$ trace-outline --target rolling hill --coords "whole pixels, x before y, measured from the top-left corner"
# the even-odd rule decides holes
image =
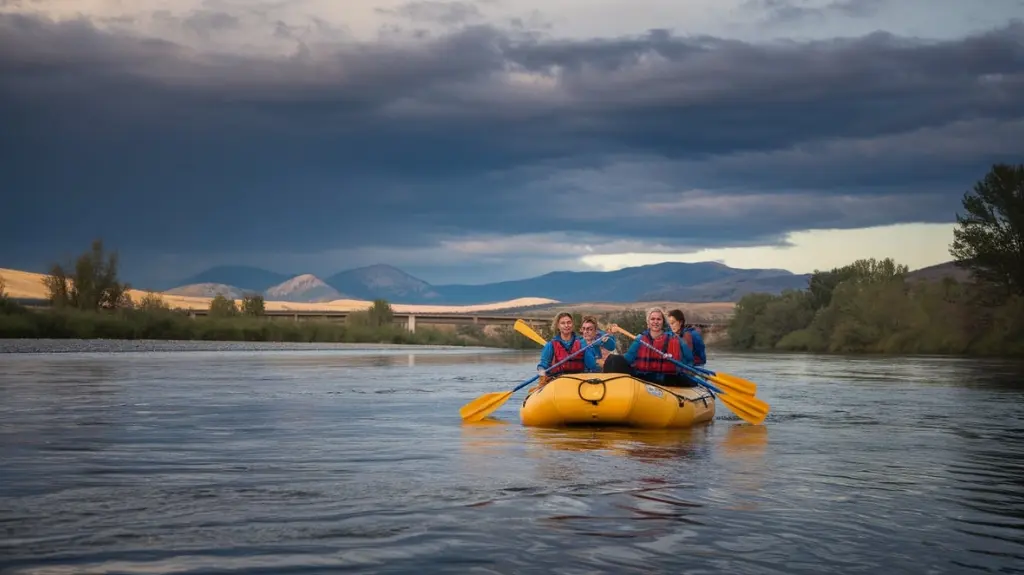
[[[312,274],[302,274],[263,291],[265,299],[273,301],[308,302],[326,302],[340,299],[344,299],[348,297]]]
[[[287,281],[299,274],[284,274],[250,266],[216,266],[177,282],[175,289],[196,284],[217,284],[229,286],[239,290],[257,292],[261,293],[270,288]]]
[[[380,297],[393,301],[424,303],[442,302],[443,298],[430,284],[399,269],[388,265],[379,264],[340,272],[326,278],[326,283],[338,290],[353,297],[372,300]]]
[[[212,298],[218,295],[222,295],[227,298],[232,299],[241,299],[244,295],[244,290],[234,286],[220,283],[206,282],[181,286],[164,292],[170,295],[175,295],[189,297],[208,297]]]
[[[269,299],[293,301],[327,301],[313,298],[346,297],[369,300],[383,298],[395,303],[450,305],[467,305],[503,301],[525,297],[548,298],[568,303],[591,302],[627,303],[649,301],[684,301],[691,302],[736,301],[745,294],[758,291],[776,293],[788,288],[805,288],[810,276],[779,269],[737,269],[716,262],[682,263],[669,262],[610,271],[554,272],[531,278],[478,285],[432,285],[393,266],[375,265],[343,271],[321,280],[309,274],[270,283],[285,276],[276,272],[243,266],[224,266],[212,268],[185,280],[167,293],[183,293],[196,287],[187,283],[197,279],[226,288],[263,293]],[[290,284],[286,290],[280,284]],[[315,285],[317,290],[306,289]]]

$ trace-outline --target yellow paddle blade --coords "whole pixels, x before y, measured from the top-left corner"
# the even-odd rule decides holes
[[[495,411],[509,399],[513,395],[513,391],[505,391],[503,392],[493,392],[483,395],[464,405],[459,411],[460,415],[464,422],[474,422],[482,420]]]
[[[737,376],[716,372],[715,376],[701,373],[701,376],[717,384],[726,391],[738,395],[746,395],[753,396],[756,392],[756,384]],[[617,331],[632,339],[636,339],[636,336],[619,327]]]
[[[700,373],[701,376],[713,382],[727,392],[736,395],[754,396],[756,392],[756,385],[752,384],[748,385],[744,385],[742,381],[738,383],[735,379],[732,379],[719,372],[714,376],[702,373]]]
[[[756,394],[757,387],[755,383],[735,375],[721,372],[716,372],[716,376],[712,376],[704,375],[709,379],[718,383],[721,387],[730,389],[738,393],[752,396]]]
[[[726,393],[724,394],[718,394],[717,397],[738,416],[745,421],[754,425],[759,425],[764,421],[770,408],[768,404],[756,398],[743,396],[730,395]]]
[[[517,319],[514,325],[514,329],[518,332],[541,345],[542,346],[548,343],[540,335],[521,319]]]

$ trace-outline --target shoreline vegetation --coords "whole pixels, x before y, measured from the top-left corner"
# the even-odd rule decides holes
[[[97,339],[125,339],[266,342],[351,343],[397,344],[514,348],[522,337],[508,328],[489,335],[480,326],[458,326],[451,330],[422,326],[414,333],[393,323],[391,306],[384,300],[379,300],[366,310],[351,313],[346,321],[271,319],[263,315],[261,298],[248,296],[239,304],[220,295],[212,300],[210,316],[190,317],[187,310],[170,308],[158,295],[151,295],[134,304],[122,302],[116,306],[85,309],[68,304],[36,309],[23,306],[0,295],[0,338]]]
[[[728,328],[728,346],[734,350],[834,353],[919,354],[1003,357],[1024,357],[1024,165],[997,164],[962,199],[965,215],[957,214],[954,240],[949,249],[955,269],[959,268],[968,279],[962,282],[952,277],[908,279],[908,268],[890,259],[865,259],[827,271],[814,271],[807,289],[786,291],[778,295],[750,294],[740,299]]]
[[[173,307],[160,294],[146,293],[136,301],[131,296],[130,286],[117,280],[117,252],[106,253],[102,240],[94,240],[90,250],[82,254],[71,264],[53,264],[50,273],[42,277],[47,295],[46,307],[26,306],[5,294],[4,278],[0,275],[0,339],[95,339],[378,344],[426,345],[537,350],[538,345],[507,326],[486,328],[474,325],[446,326],[418,326],[415,333],[394,322],[394,308],[387,300],[379,299],[363,310],[350,312],[345,322],[311,319],[298,321],[265,316],[265,299],[259,294],[248,294],[238,301],[219,295],[210,300],[207,316],[190,317],[188,308]],[[618,321],[635,329],[643,323],[643,313],[636,309],[601,315],[607,321]],[[540,330],[550,336],[550,326]],[[575,312],[577,322],[581,321],[581,313]]]

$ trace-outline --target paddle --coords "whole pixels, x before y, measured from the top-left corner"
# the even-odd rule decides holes
[[[721,372],[717,372],[698,366],[686,366],[692,370],[698,372],[725,387],[730,388],[736,392],[752,396],[756,394],[757,387],[755,383],[735,375]]]
[[[685,366],[690,370],[698,372],[732,393],[752,396],[756,394],[756,384],[740,377],[729,374],[719,372],[717,373],[708,369],[695,366]],[[543,345],[547,342],[534,330],[527,324],[523,320],[519,319],[514,323],[514,329],[523,335]]]
[[[756,394],[757,385],[743,378],[729,374],[715,372],[701,367],[681,364],[685,369],[702,374],[712,381],[729,391],[735,394],[741,394],[751,396]],[[636,337],[621,329],[618,330],[631,337]]]
[[[698,372],[727,389],[733,392],[752,396],[756,394],[756,384],[741,377],[730,374],[719,372],[717,373],[711,370],[698,366],[686,366],[689,370]]]
[[[539,378],[539,373],[518,385],[510,391],[488,393],[464,405],[459,412],[464,422],[471,422],[480,421],[492,413],[507,401],[515,392],[531,383]],[[546,370],[548,371],[564,363],[601,341],[598,339],[551,366]]]
[[[771,407],[764,401],[752,396],[748,396],[741,393],[728,393],[714,386],[691,369],[690,377],[699,384],[718,394],[723,403],[744,420],[755,425],[762,423]],[[661,356],[662,352],[649,343],[618,327],[617,331],[637,341],[653,350]],[[681,368],[689,370],[691,367],[669,356],[668,360]]]
[[[521,319],[517,319],[514,325],[514,329],[518,332],[541,345],[542,346],[548,343],[540,335]]]

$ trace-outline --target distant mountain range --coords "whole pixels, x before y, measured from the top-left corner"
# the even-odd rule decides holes
[[[385,264],[346,270],[322,279],[310,274],[290,275],[246,266],[217,266],[185,279],[166,294],[212,297],[218,293],[237,299],[248,293],[259,293],[269,300],[301,302],[319,302],[341,299],[371,300],[382,297],[393,303],[414,304],[467,305],[505,301],[523,297],[549,298],[568,303],[598,302],[623,303],[650,301],[710,302],[735,301],[751,292],[778,293],[785,289],[806,288],[810,274],[797,274],[781,269],[737,269],[716,262],[682,263],[669,262],[604,272],[594,271],[583,272],[561,271],[526,279],[477,285],[432,285],[397,268]]]

